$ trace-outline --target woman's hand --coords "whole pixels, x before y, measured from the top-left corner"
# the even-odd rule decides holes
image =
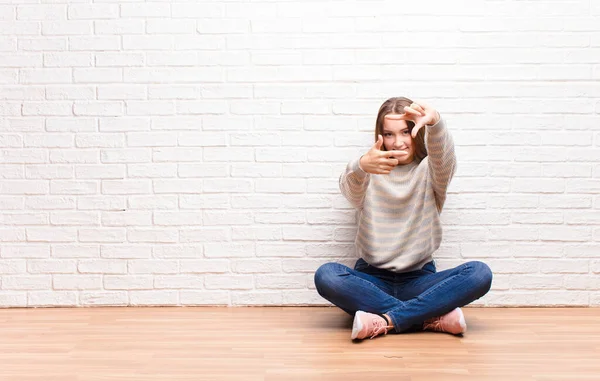
[[[383,138],[380,134],[377,141],[367,153],[360,158],[360,167],[366,172],[374,174],[389,174],[391,171],[399,162],[394,156],[399,156],[406,155],[408,152],[399,150],[391,151],[385,151],[381,150],[383,143]]]
[[[430,106],[422,102],[418,103],[414,102],[409,106],[405,106],[404,111],[405,113],[401,115],[386,115],[386,118],[394,120],[409,120],[414,122],[415,124],[411,134],[414,139],[422,127],[426,125],[434,125],[440,120],[440,116],[437,110]]]

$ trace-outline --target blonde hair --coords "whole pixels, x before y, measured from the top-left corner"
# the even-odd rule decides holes
[[[406,97],[394,97],[385,101],[380,107],[377,116],[375,127],[375,143],[378,139],[378,135],[383,135],[384,120],[386,115],[391,114],[404,114],[404,107],[409,106],[414,102]],[[420,161],[428,155],[427,152],[425,142],[425,128],[421,128],[415,138],[411,138],[413,142],[415,150],[415,157]],[[407,120],[406,122],[411,133],[415,125],[414,122]],[[385,145],[381,149],[386,150]]]

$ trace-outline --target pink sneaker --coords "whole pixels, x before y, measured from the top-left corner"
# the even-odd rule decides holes
[[[374,314],[361,311],[357,311],[355,315],[351,337],[352,340],[357,339],[361,340],[368,337],[371,339],[381,334],[387,334],[388,330],[394,327],[388,325],[387,320],[381,316]]]
[[[426,320],[423,325],[423,329],[425,330],[450,333],[456,335],[466,332],[467,328],[463,312],[460,308],[457,308],[452,311],[442,316],[441,316]]]

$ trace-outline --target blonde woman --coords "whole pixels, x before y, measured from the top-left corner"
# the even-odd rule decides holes
[[[390,98],[381,105],[377,116],[375,130],[375,143],[366,154],[350,162],[340,178],[340,188],[343,194],[360,213],[356,243],[359,258],[353,269],[338,263],[326,263],[315,272],[315,285],[320,295],[345,311],[354,316],[351,339],[373,338],[391,331],[397,333],[418,330],[430,330],[460,335],[468,329],[461,307],[485,295],[491,287],[492,273],[487,265],[478,261],[467,262],[455,268],[437,272],[433,256],[443,239],[440,217],[446,198],[446,190],[455,172],[456,162],[453,140],[443,120],[435,109],[423,103],[416,103],[407,98]]]

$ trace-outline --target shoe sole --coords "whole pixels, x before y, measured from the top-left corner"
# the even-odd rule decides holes
[[[358,335],[363,328],[364,327],[361,320],[358,316],[363,314],[365,313],[361,311],[357,311],[354,318],[352,331],[351,336],[352,340],[356,339]]]
[[[466,332],[467,331],[467,327],[465,319],[464,314],[462,311],[462,309],[458,308],[458,309],[460,313],[459,323],[461,327],[462,331],[461,334]]]

